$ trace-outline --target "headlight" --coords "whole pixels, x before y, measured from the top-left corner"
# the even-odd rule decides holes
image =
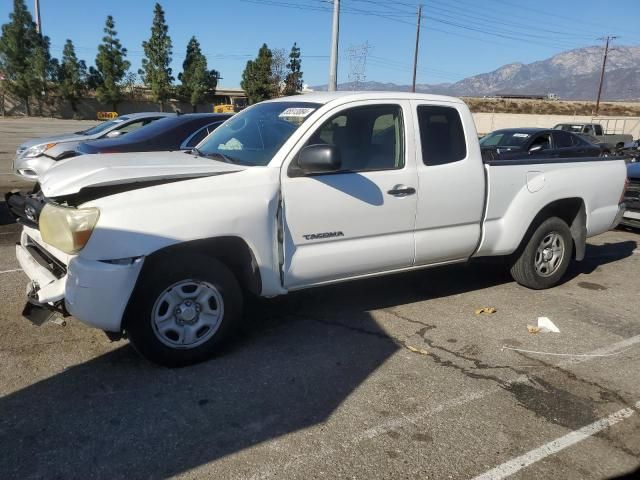
[[[57,144],[55,143],[47,143],[49,144],[44,144],[33,146],[29,148],[24,152],[23,157],[28,158],[36,157],[42,154],[47,150],[51,148]]]
[[[43,241],[64,252],[70,254],[76,253],[82,249],[88,241],[99,218],[99,210],[96,208],[73,208],[57,206],[46,204],[39,217],[39,226],[41,235]]]

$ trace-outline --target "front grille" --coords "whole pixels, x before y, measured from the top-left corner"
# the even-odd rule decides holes
[[[628,187],[625,192],[624,197],[624,201],[627,208],[632,209],[640,209],[640,179],[631,179]]]
[[[36,243],[28,236],[28,243],[25,247],[29,252],[35,261],[53,274],[57,278],[61,278],[65,276],[67,272],[66,266]]]
[[[45,204],[42,192],[38,191],[37,193],[32,193],[26,194],[18,192],[10,192],[5,195],[5,200],[10,212],[18,223],[37,229],[39,216]]]

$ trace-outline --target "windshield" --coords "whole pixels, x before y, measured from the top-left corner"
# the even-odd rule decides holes
[[[253,166],[263,166],[268,164],[276,152],[300,125],[321,105],[307,102],[286,102],[263,103],[256,105],[234,116],[217,129],[197,146],[196,152],[201,155],[221,158],[224,161]]]
[[[122,117],[117,119],[104,122],[84,131],[79,132],[80,134],[85,135],[92,135],[100,133],[105,131],[123,122],[129,118],[126,117]]]
[[[531,133],[512,131],[496,131],[487,135],[480,140],[480,145],[484,147],[520,147],[531,137]]]

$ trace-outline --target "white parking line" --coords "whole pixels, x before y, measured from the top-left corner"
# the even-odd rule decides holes
[[[543,459],[592,436],[603,430],[612,426],[632,416],[640,406],[640,400],[633,407],[625,408],[582,428],[545,444],[527,453],[502,464],[487,472],[473,478],[473,480],[500,480],[512,475],[534,463]]]
[[[352,437],[341,444],[343,448],[347,449],[360,442],[378,437],[390,431],[404,428],[410,425],[415,425],[427,418],[436,414],[474,402],[504,391],[503,386],[495,386],[482,390],[467,392],[430,408],[411,414],[392,418],[375,426],[359,432],[355,432]],[[640,344],[640,334],[602,347],[589,352],[590,355],[603,355],[613,353]],[[310,455],[302,454],[294,457],[278,467],[277,471],[281,473],[291,468],[295,468],[305,461]],[[571,358],[557,363],[557,367],[565,367],[591,361],[597,358],[603,360],[602,357],[585,356]],[[276,471],[275,467],[271,466],[254,473],[249,479],[254,480],[263,480],[275,476]],[[314,453],[314,457],[319,458],[337,455],[336,447],[325,447]],[[516,384],[529,383],[529,377],[525,375],[520,375],[513,380],[505,383],[512,385]]]
[[[11,273],[24,271],[21,269],[12,269],[10,270],[0,271],[0,274]]]

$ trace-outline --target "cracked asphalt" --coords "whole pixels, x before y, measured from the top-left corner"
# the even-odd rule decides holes
[[[0,202],[0,397],[0,478],[198,478],[250,479],[471,478],[491,471],[491,477],[589,479],[615,478],[634,471],[640,464],[640,315],[640,236],[638,231],[616,230],[590,239],[585,261],[573,265],[564,284],[547,291],[531,291],[514,284],[499,261],[485,261],[407,273],[304,291],[271,300],[250,302],[242,335],[212,361],[176,371],[155,367],[140,359],[126,341],[111,343],[101,332],[87,328],[71,317],[65,327],[51,323],[36,328],[21,317],[26,276],[20,271],[13,252],[19,229],[8,218]],[[68,129],[70,122],[0,119],[0,174],[9,171],[11,153],[22,137]],[[563,438],[574,438],[577,430],[617,416],[622,409],[625,417],[558,450]],[[526,330],[541,316],[551,318],[561,333],[531,334]],[[0,175],[0,191],[25,185]],[[518,459],[542,447],[545,453],[530,464]],[[475,315],[476,308],[495,306],[495,314]],[[516,471],[499,470],[517,457]]]

